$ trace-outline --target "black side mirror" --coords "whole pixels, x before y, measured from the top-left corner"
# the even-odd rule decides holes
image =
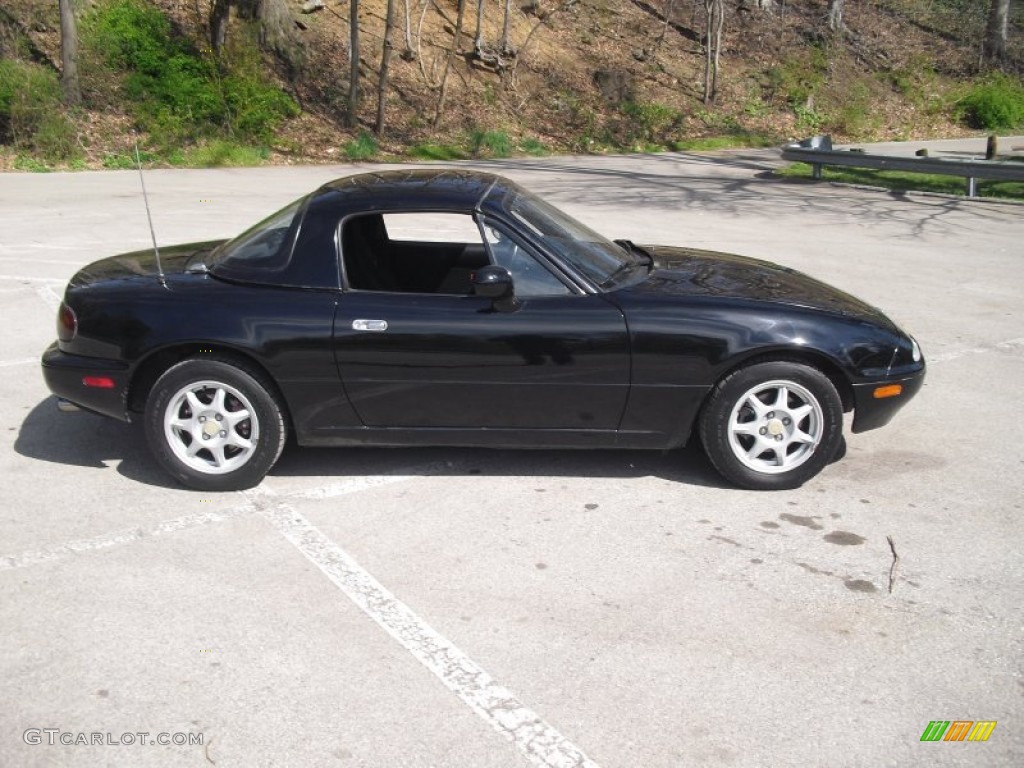
[[[510,272],[506,268],[496,265],[489,265],[476,270],[472,273],[471,280],[474,295],[494,300],[494,309],[501,311],[512,311],[518,308],[519,304],[514,295],[513,279]]]

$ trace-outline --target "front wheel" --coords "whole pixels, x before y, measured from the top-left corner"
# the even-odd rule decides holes
[[[798,487],[817,474],[833,459],[842,442],[842,404],[834,385],[820,370],[805,364],[792,362],[765,362],[740,369],[727,376],[717,384],[701,415],[700,432],[706,453],[714,466],[724,477],[742,487],[757,490],[784,490]]]
[[[212,357],[185,360],[171,367],[156,382],[147,401],[145,416],[146,435],[153,454],[166,471],[184,485],[200,490],[221,491],[243,490],[259,483],[280,456],[286,436],[282,412],[271,387],[257,370],[241,363]]]

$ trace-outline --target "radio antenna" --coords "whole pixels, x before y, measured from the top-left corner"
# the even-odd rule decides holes
[[[149,225],[158,272],[161,283],[166,287],[165,276],[163,271],[150,209],[149,203],[142,170],[141,161],[137,140],[135,140],[134,145],[135,157],[139,173],[141,186]]]

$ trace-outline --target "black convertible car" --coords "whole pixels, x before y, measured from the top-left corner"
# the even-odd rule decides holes
[[[841,451],[843,413],[853,410],[853,433],[883,426],[920,389],[926,369],[918,344],[877,309],[799,272],[763,261],[693,249],[610,242],[503,177],[460,170],[417,170],[357,175],[330,182],[233,239],[118,255],[89,265],[72,277],[58,315],[58,340],[42,356],[44,377],[63,410],[84,409],[123,420],[142,420],[155,457],[180,483],[203,490],[232,490],[255,486],[274,465],[290,431],[301,446],[388,445],[666,449],[684,445],[697,432],[713,465],[734,484],[753,489],[792,489],[815,475]]]

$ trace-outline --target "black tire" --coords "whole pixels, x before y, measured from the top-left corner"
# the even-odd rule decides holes
[[[820,370],[803,363],[778,361],[753,364],[729,374],[715,386],[701,414],[699,428],[706,454],[719,473],[738,486],[754,490],[785,490],[797,488],[816,475],[834,458],[842,443],[842,403],[834,385]]]
[[[256,368],[239,361],[211,356],[183,360],[165,371],[154,385],[147,399],[144,418],[146,436],[152,453],[163,468],[183,485],[203,491],[232,491],[250,488],[258,484],[276,462],[283,448],[287,434],[283,412],[272,386]]]

